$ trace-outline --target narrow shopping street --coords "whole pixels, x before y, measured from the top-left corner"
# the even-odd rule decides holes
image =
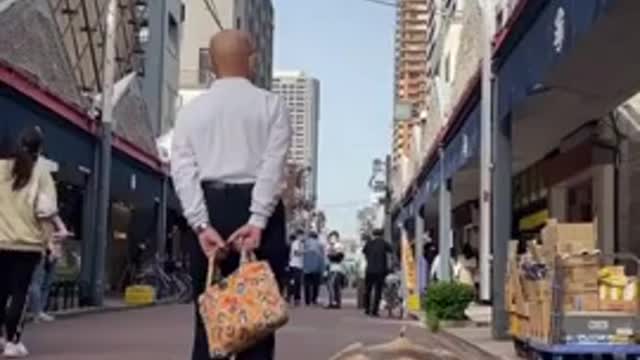
[[[30,348],[33,360],[151,360],[187,360],[190,346],[192,307],[187,305],[175,305],[113,313],[84,316],[48,324],[31,324],[26,332],[26,343]],[[290,324],[279,333],[277,359],[284,360],[325,360],[352,343],[376,344],[386,342],[398,336],[403,326],[407,324],[407,336],[413,341],[434,348],[451,348],[463,359],[489,359],[484,355],[444,335],[428,335],[427,330],[413,323],[394,320],[367,318],[359,312],[351,301],[346,310],[327,310],[320,308],[300,308],[292,310]]]

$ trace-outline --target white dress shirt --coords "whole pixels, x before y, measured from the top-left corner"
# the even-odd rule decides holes
[[[192,227],[210,222],[201,185],[202,181],[217,181],[230,184],[255,184],[252,195],[250,224],[263,228],[276,207],[283,188],[286,156],[291,140],[291,124],[284,102],[276,95],[256,87],[244,78],[225,78],[216,80],[208,90],[184,107],[179,113],[175,128],[171,157],[171,173],[176,191],[183,207],[185,216]]]
[[[289,266],[292,268],[302,269],[303,267],[304,249],[304,245],[301,239],[297,238],[297,239],[293,241],[291,245],[290,258]]]

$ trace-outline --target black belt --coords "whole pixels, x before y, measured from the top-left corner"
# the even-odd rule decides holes
[[[251,183],[226,183],[221,181],[213,180],[205,180],[201,182],[204,189],[219,190],[251,190],[255,184]]]

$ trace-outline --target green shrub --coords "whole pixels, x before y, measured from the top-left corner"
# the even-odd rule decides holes
[[[436,333],[440,331],[440,321],[435,314],[431,311],[426,311],[426,324],[428,328],[431,332]]]
[[[466,320],[465,311],[474,298],[474,291],[472,287],[460,283],[452,282],[440,282],[430,286],[424,299],[423,307],[426,312],[427,318],[434,317],[439,320],[451,320],[455,321],[462,320]]]

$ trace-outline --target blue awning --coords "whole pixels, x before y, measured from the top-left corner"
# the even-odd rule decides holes
[[[517,26],[523,27],[522,36],[514,35],[508,40],[504,50],[498,52],[498,119],[503,119],[530,94],[534,87],[541,84],[549,74],[551,68],[564,58],[576,45],[581,39],[583,35],[591,30],[597,20],[604,16],[615,2],[621,0],[548,0],[544,2],[531,2],[521,21],[517,24],[514,32],[518,32]]]
[[[606,14],[616,0],[542,0],[528,2],[521,17],[516,23],[506,42],[497,53],[496,66],[499,70],[498,90],[498,119],[503,119],[530,94],[535,87],[543,82],[548,75],[553,65],[557,64],[578,42],[582,36],[591,29],[596,21]],[[402,223],[414,215],[416,210],[425,204],[434,192],[439,189],[441,181],[440,174],[444,171],[444,178],[449,179],[479,153],[480,141],[481,109],[479,97],[467,99],[474,102],[471,109],[461,116],[467,117],[463,121],[463,125],[445,146],[443,157],[431,167],[417,191],[398,216],[398,223]]]
[[[480,102],[476,101],[471,111],[467,113],[466,118],[462,127],[452,139],[446,147],[444,153],[444,178],[449,179],[458,171],[462,168],[475,156],[479,154],[480,142],[481,110]]]
[[[401,221],[405,221],[411,217],[414,217],[416,214],[429,200],[432,194],[438,189],[440,180],[440,170],[441,166],[438,160],[431,168],[413,196],[411,200],[403,209],[405,213]]]
[[[12,148],[17,137],[25,128],[39,126],[43,131],[45,138],[44,150],[47,158],[57,162],[60,166],[76,170],[81,166],[91,171],[94,157],[95,139],[92,135],[77,128],[67,121],[56,115],[24,95],[7,86],[0,85],[0,110],[3,118],[0,122],[0,145]]]
[[[139,206],[152,208],[160,198],[162,186],[162,177],[163,175],[141,164],[122,152],[114,149],[113,154],[111,178],[111,194],[114,199],[123,201]]]

